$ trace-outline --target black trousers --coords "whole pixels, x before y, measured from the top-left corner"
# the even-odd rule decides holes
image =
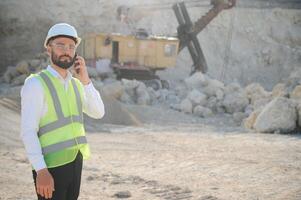
[[[65,165],[53,168],[48,169],[51,174],[53,177],[55,190],[51,199],[49,200],[77,200],[78,196],[79,196],[81,179],[82,167],[82,161],[83,163],[82,155],[79,151],[76,157],[76,158],[73,162],[72,162]],[[33,177],[35,185],[36,187],[36,178],[37,174],[33,169]],[[39,195],[38,195],[38,200],[47,200]]]

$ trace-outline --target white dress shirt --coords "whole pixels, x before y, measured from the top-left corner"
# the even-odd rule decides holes
[[[39,129],[39,122],[41,118],[46,114],[47,110],[47,105],[42,84],[35,76],[31,78],[27,79],[22,88],[21,93],[21,138],[23,141],[28,158],[33,167],[37,171],[47,167],[43,157],[40,143],[38,137],[37,133]],[[93,118],[102,118],[104,114],[104,105],[99,93],[94,87],[91,81],[88,85],[84,85],[83,112],[89,116]],[[50,73],[59,79],[64,86],[65,90],[69,90],[68,89],[69,80],[73,77],[69,71],[65,79],[55,70],[50,66],[48,66],[47,69]]]

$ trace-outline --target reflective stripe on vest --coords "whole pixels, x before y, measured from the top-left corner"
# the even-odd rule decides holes
[[[56,114],[58,119],[55,121],[45,125],[39,128],[38,135],[40,137],[45,134],[49,132],[70,124],[74,122],[84,123],[83,122],[82,104],[79,91],[74,80],[75,79],[71,79],[72,87],[73,87],[76,98],[76,102],[79,115],[73,115],[69,117],[64,117],[63,110],[62,112],[61,104],[59,100],[58,95],[54,86],[50,79],[45,73],[46,72],[42,72],[41,71],[40,76],[43,80],[48,88],[50,92],[51,98],[52,98]],[[58,143],[44,147],[42,147],[42,149],[43,155],[57,151],[63,150],[63,149],[74,146],[78,144],[83,144],[87,143],[86,137],[85,136],[81,136],[76,138]]]
[[[42,148],[43,155],[47,155],[46,154],[55,152],[61,150],[66,149],[66,148],[74,146],[78,144],[86,144],[87,142],[87,140],[85,136],[81,136],[74,139],[72,139],[58,143],[50,145],[46,147]]]

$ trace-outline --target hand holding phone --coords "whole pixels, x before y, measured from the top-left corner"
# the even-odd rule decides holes
[[[77,78],[85,85],[89,84],[91,81],[88,74],[86,64],[85,66],[85,61],[83,57],[80,56],[76,53],[74,57],[74,70],[76,74],[76,78]]]

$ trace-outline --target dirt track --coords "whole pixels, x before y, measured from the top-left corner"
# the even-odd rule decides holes
[[[84,200],[107,199],[115,199],[114,194],[121,191],[130,191],[132,200],[155,200],[159,199],[174,200],[186,199],[197,200],[291,200],[301,200],[301,135],[258,134],[249,133],[238,127],[230,127],[227,118],[213,119],[209,121],[190,124],[186,123],[162,123],[154,123],[135,128],[123,126],[99,125],[97,132],[89,132],[88,137],[93,155],[91,159],[85,162],[84,168],[81,194],[80,199]],[[34,189],[31,176],[31,168],[26,158],[24,150],[19,137],[19,126],[20,122],[19,105],[11,101],[0,101],[0,158],[1,162],[0,177],[0,200],[28,200],[35,199]],[[177,118],[179,121],[185,118],[179,114],[172,121]]]

